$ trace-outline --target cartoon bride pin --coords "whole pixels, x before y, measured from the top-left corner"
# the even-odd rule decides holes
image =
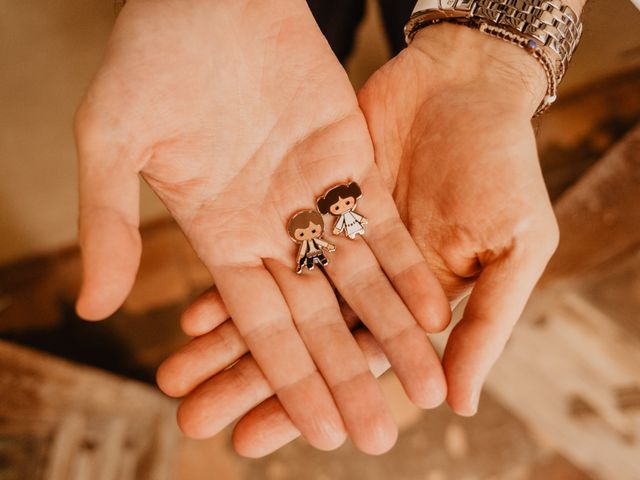
[[[354,212],[358,199],[362,197],[362,193],[359,185],[355,182],[351,182],[333,187],[323,196],[317,200],[317,206],[320,213],[325,214],[329,213],[334,216],[339,217],[335,224],[333,232],[336,236],[344,231],[346,236],[351,239],[355,239],[357,235],[362,235],[365,231],[364,225],[368,223],[366,218]]]

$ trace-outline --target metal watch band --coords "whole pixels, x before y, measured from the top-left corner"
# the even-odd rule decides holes
[[[556,81],[560,81],[566,71],[566,67],[580,39],[582,32],[582,25],[574,11],[559,0],[418,0],[412,15],[405,28],[405,37],[409,44],[416,32],[425,26],[442,21],[466,23],[479,28],[480,24],[487,24],[505,29],[537,41],[556,64],[554,70]]]

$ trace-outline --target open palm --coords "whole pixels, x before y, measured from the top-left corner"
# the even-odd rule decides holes
[[[377,162],[393,194],[403,220],[454,305],[471,292],[462,320],[452,331],[442,360],[448,385],[448,402],[456,412],[466,415],[475,413],[482,384],[491,367],[500,354],[535,285],[557,245],[558,229],[539,165],[534,134],[530,119],[544,91],[543,69],[528,54],[499,40],[485,37],[481,33],[451,25],[441,25],[422,32],[413,44],[375,74],[358,96],[372,134]]]
[[[475,413],[482,382],[501,351],[532,290],[557,243],[557,228],[538,164],[530,118],[537,102],[539,66],[523,52],[467,29],[444,24],[421,32],[412,45],[378,71],[359,94],[360,105],[365,113],[374,144],[376,161],[399,209],[402,218],[444,288],[453,306],[474,288],[462,320],[452,331],[443,360],[448,386],[448,401],[456,412],[467,415]],[[187,333],[201,336],[168,360],[159,371],[160,386],[170,390],[179,377],[186,393],[200,380],[221,370],[233,360],[222,352],[219,333],[225,331],[226,345],[234,345],[233,356],[245,353],[237,334],[227,322],[214,329],[227,315],[216,293],[211,291],[186,312],[183,323]],[[275,398],[266,388],[243,405],[248,409],[263,401],[239,422],[234,438],[238,451],[251,456],[264,455],[296,437],[297,432]],[[355,333],[374,370],[378,373],[386,368],[383,353],[365,331]],[[246,366],[240,364],[217,378],[219,390]],[[212,368],[190,369],[206,346]],[[525,72],[531,69],[531,78],[512,78],[519,65]],[[248,397],[248,388],[237,388],[234,398]],[[487,69],[488,62],[497,58],[498,63]]]
[[[297,277],[293,269],[296,250],[285,229],[288,218],[298,210],[313,208],[315,199],[331,185],[357,179],[365,195],[360,209],[369,220],[366,241],[331,240],[337,247],[326,274],[379,341],[415,403],[426,407],[441,403],[446,392],[440,361],[422,331],[443,323],[448,316],[445,297],[403,224],[376,168],[367,127],[348,79],[319,31],[305,3],[293,0],[269,3],[254,1],[185,2],[132,0],[118,18],[103,64],[77,113],[76,124],[81,180],[80,236],[83,249],[84,281],[77,308],[81,315],[92,320],[106,317],[122,303],[134,280],[141,249],[138,229],[138,172],[147,181],[169,209],[212,274],[237,329],[294,424],[313,445],[324,449],[337,447],[345,438],[345,428],[361,449],[374,453],[388,449],[395,439],[395,427],[363,355],[345,325],[331,285],[320,272]],[[183,410],[182,427],[194,436],[207,436],[221,427],[207,406],[212,392],[205,384]]]

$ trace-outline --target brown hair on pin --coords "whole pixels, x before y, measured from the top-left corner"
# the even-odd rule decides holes
[[[287,229],[291,239],[300,245],[296,259],[296,266],[295,270],[297,274],[302,274],[304,267],[308,270],[313,270],[316,264],[327,266],[329,262],[324,253],[325,250],[329,252],[335,251],[335,246],[322,239],[322,235],[324,232],[324,220],[322,216],[319,212],[311,210],[305,210],[295,213],[288,223]]]
[[[305,210],[299,212],[290,219],[288,223],[287,229],[290,236],[293,240],[298,241],[295,237],[295,233],[296,229],[306,229],[311,222],[319,226],[324,231],[324,221],[322,215],[316,211],[310,210]]]
[[[329,208],[341,198],[345,198],[352,197],[357,200],[363,195],[359,186],[356,182],[351,182],[348,184],[342,184],[332,188],[323,196],[317,200],[317,206],[320,213],[325,214],[332,213]]]

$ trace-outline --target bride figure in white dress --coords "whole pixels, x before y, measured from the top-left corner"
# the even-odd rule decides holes
[[[367,219],[354,211],[358,200],[363,195],[359,186],[355,181],[348,184],[344,184],[334,187],[317,201],[317,206],[320,213],[325,214],[329,213],[334,216],[338,217],[333,230],[335,236],[344,231],[346,236],[351,239],[355,239],[357,235],[362,235],[365,231],[364,225],[367,225]]]

